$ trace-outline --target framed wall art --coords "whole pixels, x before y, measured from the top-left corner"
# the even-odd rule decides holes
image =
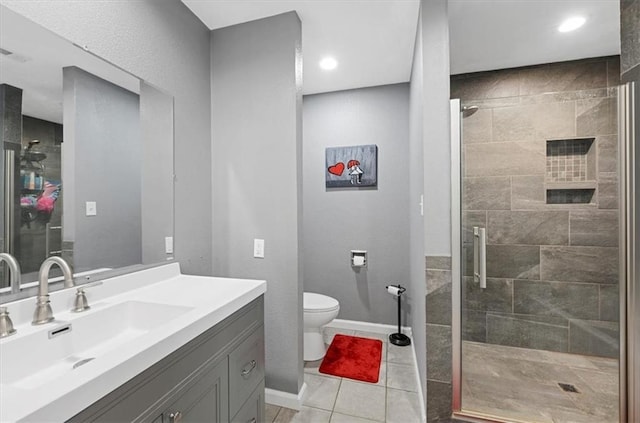
[[[378,150],[376,145],[365,145],[341,147],[330,147],[326,148],[325,175],[326,188],[365,187],[377,186],[377,154]]]

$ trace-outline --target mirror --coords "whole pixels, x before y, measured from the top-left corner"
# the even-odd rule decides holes
[[[141,267],[165,262],[173,258],[172,248],[166,248],[173,238],[173,97],[4,7],[0,6],[0,136],[2,203],[0,210],[0,252],[8,252],[16,257],[22,269],[22,291],[18,294],[10,294],[8,271],[3,262],[0,268],[0,303],[34,294],[39,266],[45,258],[53,255],[62,256],[73,268],[77,284],[132,271]],[[50,290],[58,288],[53,277]]]

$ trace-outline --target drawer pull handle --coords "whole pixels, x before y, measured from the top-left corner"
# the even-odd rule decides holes
[[[172,423],[180,423],[182,420],[182,414],[180,411],[176,411],[169,414],[169,422]]]
[[[256,368],[257,364],[256,360],[251,360],[251,361],[249,364],[248,362],[249,368],[242,369],[241,376],[245,377],[247,376]]]
[[[257,423],[257,419],[255,417],[253,418],[246,422],[249,423]]]

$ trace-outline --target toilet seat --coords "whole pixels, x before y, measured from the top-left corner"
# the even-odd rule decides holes
[[[339,302],[335,299],[325,295],[314,293],[303,292],[303,308],[305,313],[321,313],[332,311],[339,309]]]

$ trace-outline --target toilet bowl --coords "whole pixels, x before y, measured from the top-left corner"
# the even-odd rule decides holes
[[[339,302],[333,298],[322,294],[303,292],[303,311],[304,333],[304,361],[314,361],[322,359],[326,352],[325,346],[322,334],[322,327],[326,325],[338,316],[339,310]]]

